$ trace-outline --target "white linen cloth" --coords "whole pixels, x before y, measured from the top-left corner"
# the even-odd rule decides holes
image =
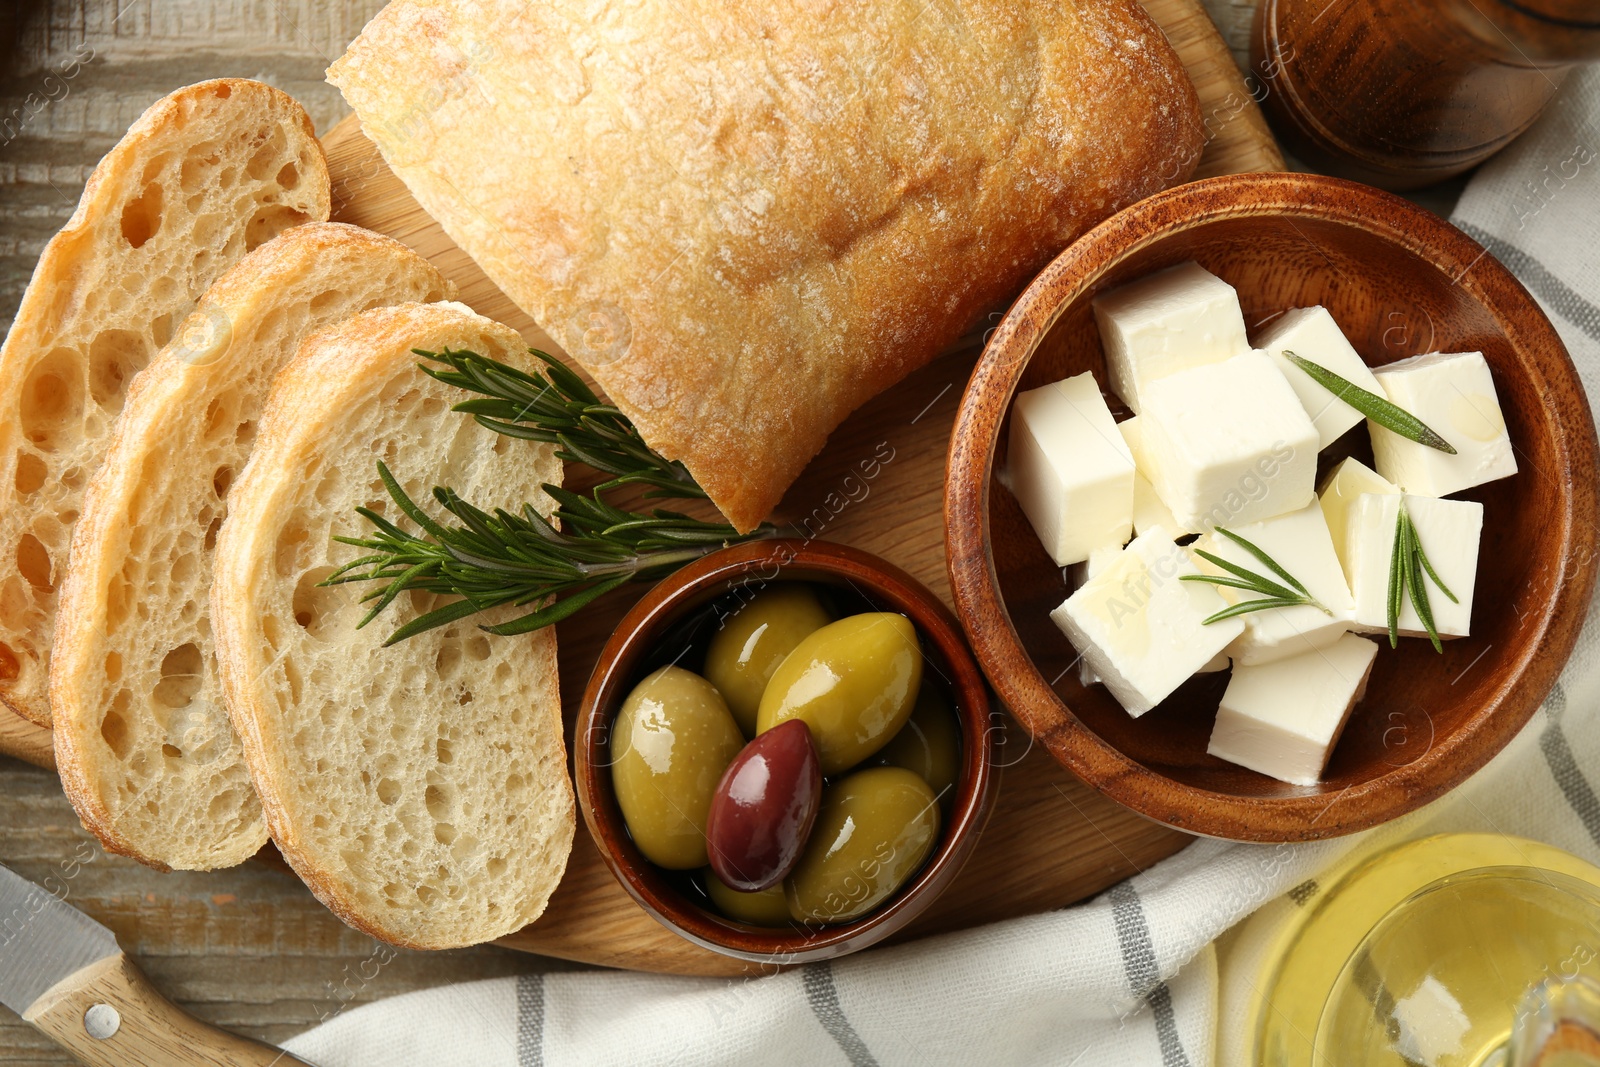
[[[747,981],[690,979],[603,972],[525,976],[412,993],[351,1011],[287,1043],[291,1051],[319,1067],[512,1067],[620,1064],[1036,1064],[1187,1067],[1242,1063],[1237,1009],[1219,1016],[1219,978],[1212,940],[1261,904],[1303,883],[1349,851],[1438,830],[1490,830],[1536,838],[1600,862],[1600,634],[1591,617],[1568,668],[1543,708],[1509,747],[1471,781],[1428,809],[1369,834],[1306,846],[1264,846],[1202,841],[1083,905]],[[1600,66],[1576,75],[1537,126],[1473,177],[1452,219],[1516,274],[1550,314],[1581,372],[1593,405],[1600,409]]]

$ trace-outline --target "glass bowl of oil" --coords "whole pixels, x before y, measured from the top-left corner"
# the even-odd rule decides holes
[[[1352,861],[1304,894],[1294,908],[1260,916],[1269,931],[1254,931],[1261,963],[1248,1032],[1254,1035],[1252,1062],[1263,1067],[1516,1067],[1560,1064],[1600,1065],[1600,869],[1552,846],[1499,834],[1450,834],[1421,839]]]

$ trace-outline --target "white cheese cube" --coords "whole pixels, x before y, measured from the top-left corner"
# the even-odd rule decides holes
[[[1208,662],[1244,630],[1238,618],[1207,625],[1204,620],[1227,605],[1209,584],[1179,580],[1183,574],[1199,574],[1187,550],[1177,545],[1168,531],[1158,529],[1137,537],[1107,569],[1095,575],[1050,615],[1112,694],[1134,718],[1150,710]]]
[[[1186,529],[1179,523],[1156,492],[1149,478],[1150,463],[1144,444],[1140,416],[1135,416],[1116,424],[1135,462],[1133,506],[1133,530],[1136,535],[1145,533],[1159,526],[1180,534],[1191,534],[1199,531]]]
[[[1263,329],[1256,340],[1256,346],[1269,354],[1298,396],[1319,433],[1320,447],[1324,448],[1364,420],[1364,416],[1286,358],[1284,352],[1291,352],[1339,375],[1362,389],[1383,396],[1383,388],[1325,308],[1315,306],[1290,310]]]
[[[1114,564],[1124,550],[1119,544],[1094,550],[1087,561],[1072,566],[1072,584],[1074,589],[1079,588],[1092,578]],[[1196,673],[1211,673],[1227,670],[1231,664],[1227,654],[1219,653],[1199,668]],[[1079,657],[1079,677],[1081,685],[1099,684],[1100,679],[1089,664],[1087,657]]]
[[[1347,535],[1350,510],[1355,500],[1363,494],[1398,494],[1401,490],[1352,456],[1340,462],[1327,476],[1319,490],[1319,499],[1334,548],[1348,581],[1350,573],[1350,563],[1347,551]]]
[[[1409,440],[1372,423],[1370,430],[1377,472],[1407,493],[1442,497],[1517,473],[1517,465],[1488,364],[1480,351],[1451,354],[1435,353],[1413,357],[1382,367],[1375,373],[1388,399],[1429,426],[1457,450],[1455,456]]]
[[[1099,547],[1092,551],[1086,561],[1073,565],[1071,569],[1071,577],[1073,588],[1079,588],[1091,579],[1111,566],[1123,552],[1123,546],[1118,544]],[[1079,657],[1079,676],[1081,684],[1085,686],[1098,684],[1100,680],[1089,665],[1087,659]]]
[[[1350,512],[1348,550],[1350,558],[1350,582],[1355,604],[1353,629],[1387,634],[1388,588],[1399,507],[1403,501],[1417,533],[1419,543],[1436,573],[1458,600],[1454,602],[1424,573],[1429,607],[1441,637],[1469,636],[1483,512],[1481,503],[1412,495],[1366,494],[1358,497]],[[1424,638],[1427,633],[1408,596],[1402,598],[1398,621],[1399,634]]]
[[[1245,631],[1227,650],[1236,665],[1256,665],[1307,653],[1334,643],[1349,629],[1354,603],[1320,506],[1314,501],[1303,509],[1255,523],[1226,527],[1259,548],[1302,583],[1328,611],[1311,605],[1266,609],[1244,615]],[[1219,532],[1210,532],[1193,546],[1289,587],[1251,552]],[[1262,597],[1253,591],[1219,587],[1220,594],[1232,603]],[[1222,574],[1224,570],[1202,559],[1196,565],[1206,573]]]
[[[1092,304],[1106,358],[1111,387],[1135,413],[1143,412],[1143,389],[1150,382],[1187,368],[1225,360],[1249,350],[1244,321],[1235,288],[1190,261],[1097,295]]]
[[[1263,665],[1236,667],[1223,696],[1207,751],[1212,755],[1294,785],[1316,785],[1351,711],[1364,692],[1378,648],[1376,642],[1347,633],[1324,649]]]
[[[1014,403],[1009,441],[1008,473],[1011,489],[1055,564],[1062,567],[1086,560],[1093,549],[1110,544],[1123,544],[1131,535],[1134,462],[1091,373],[1086,373],[1020,394]]]
[[[1149,384],[1141,430],[1151,465],[1152,485],[1183,528],[1194,530],[1251,522],[1305,507],[1313,501],[1319,436],[1291,387],[1267,355],[1250,353],[1222,362],[1183,371]]]

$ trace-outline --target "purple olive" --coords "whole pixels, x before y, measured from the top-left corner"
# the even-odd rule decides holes
[[[709,863],[716,875],[729,887],[742,892],[759,892],[779,883],[790,873],[802,855],[819,808],[822,782],[818,749],[805,721],[793,718],[761,734],[747,744],[727,767],[712,797],[706,828]]]

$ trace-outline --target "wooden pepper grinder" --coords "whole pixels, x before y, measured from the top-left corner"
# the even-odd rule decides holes
[[[1459,174],[1494,154],[1532,124],[1576,63],[1600,58],[1600,0],[1260,0],[1252,37],[1252,62],[1257,91],[1276,133],[1297,156],[1322,170],[1392,189],[1415,189]]]

